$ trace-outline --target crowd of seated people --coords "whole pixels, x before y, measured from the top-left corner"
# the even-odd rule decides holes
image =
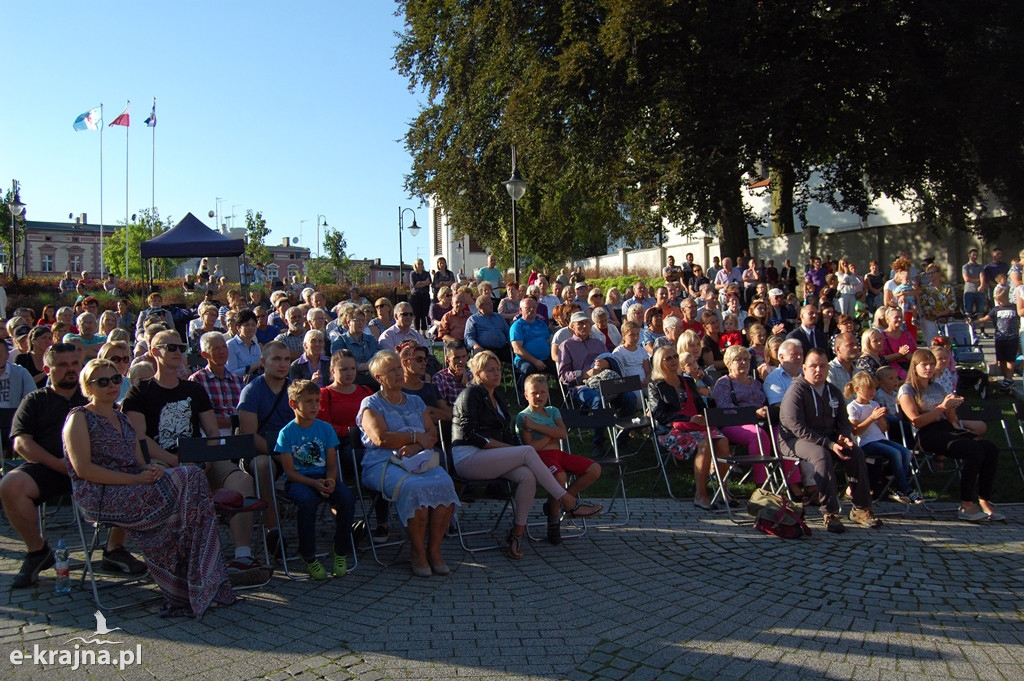
[[[911,504],[922,500],[909,484],[906,448],[886,443],[901,417],[920,431],[920,443],[937,458],[962,459],[959,518],[970,523],[1003,519],[992,503],[997,457],[980,423],[958,421],[955,360],[941,341],[929,350],[938,320],[959,307],[936,265],[926,265],[923,279],[905,254],[892,263],[888,280],[873,260],[862,277],[853,261],[812,258],[801,287],[794,265],[726,257],[705,271],[688,253],[681,267],[670,261],[661,287],[638,281],[622,293],[589,286],[580,271],[550,279],[539,273],[525,286],[493,277],[493,262],[472,283],[455,276],[441,259],[433,272],[416,263],[412,302],[378,298],[372,305],[352,286],[350,299],[333,305],[311,287],[275,291],[269,298],[209,287],[183,323],[154,291],[136,314],[124,299],[102,311],[87,279],[62,278],[60,288],[75,304],[16,310],[0,329],[0,408],[16,408],[13,450],[28,462],[0,482],[0,497],[28,552],[15,586],[30,586],[52,562],[48,546],[30,521],[36,505],[71,490],[98,519],[111,520],[88,505],[98,490],[110,485],[113,496],[150,484],[206,497],[219,488],[266,496],[283,474],[290,496],[307,504],[307,490],[328,498],[340,516],[351,515],[336,469],[351,459],[348,428],[359,427],[366,452],[361,462],[364,483],[379,492],[373,540],[387,539],[390,504],[412,541],[412,568],[417,577],[449,573],[440,545],[459,497],[445,467],[410,475],[400,461],[438,446],[437,422],[454,423],[454,472],[465,479],[503,477],[518,483],[516,512],[506,545],[510,557],[523,555],[526,518],[537,482],[546,489],[550,541],[560,543],[556,522],[563,512],[585,517],[601,510],[575,497],[600,474],[591,460],[557,453],[566,431],[557,410],[547,404],[548,376],[581,409],[601,407],[600,383],[612,377],[637,376],[642,391],[617,394],[611,405],[620,417],[652,417],[659,445],[678,459],[694,459],[696,506],[713,508],[707,484],[715,457],[727,454],[730,443],[767,454],[780,451],[799,462],[783,465],[791,496],[822,508],[825,529],[842,532],[836,463],[845,469],[855,524],[878,527],[865,453],[881,453],[895,469],[891,498]],[[1017,352],[1024,299],[1019,260],[1002,269],[1000,252],[984,267],[973,250],[963,270],[964,307],[980,315],[990,294],[997,339]],[[230,520],[233,558],[214,569],[202,594],[183,597],[167,582],[167,612],[201,615],[205,608],[233,601],[221,585],[251,583],[267,574],[250,547],[254,518],[244,512]],[[230,433],[235,423],[240,433],[254,435],[256,457],[245,465],[210,465],[203,476],[178,477],[177,438]],[[314,558],[307,508],[302,514],[299,551],[313,577],[344,576],[347,531],[336,536],[333,561],[327,569]],[[703,421],[706,406],[750,407],[774,423],[707,429]],[[125,533],[113,533],[103,560],[114,569],[137,574],[142,563],[125,548]],[[512,388],[531,404],[518,423],[498,388],[506,365],[514,366]],[[139,534],[137,517],[120,523],[154,566],[163,560],[152,539]],[[271,547],[282,542],[276,507],[262,518]],[[139,461],[134,447],[117,443],[130,432],[146,442],[151,463]],[[41,425],[61,426],[68,417],[64,443],[40,431]],[[604,428],[594,432],[595,458],[608,449]],[[102,457],[87,445],[97,439],[114,443]],[[443,365],[431,352],[433,343],[443,346]],[[768,474],[758,465],[752,479],[761,484]],[[927,330],[919,349],[917,327]]]

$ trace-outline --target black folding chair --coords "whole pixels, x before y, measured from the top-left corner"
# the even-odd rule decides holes
[[[630,517],[629,507],[625,487],[625,477],[628,466],[628,458],[624,456],[619,456],[617,447],[612,449],[613,456],[597,458],[595,462],[602,466],[602,470],[611,469],[615,470],[617,478],[611,501],[605,511],[605,515],[610,515],[617,500],[621,496],[624,512],[624,517],[621,523],[600,523],[601,527],[621,526],[626,524]],[[566,429],[605,429],[610,432],[617,420],[613,409],[605,408],[584,413],[580,411],[566,408],[560,410]],[[567,452],[571,453],[570,444],[567,439],[565,443]],[[596,522],[587,524],[596,526]]]
[[[442,451],[441,463],[455,484],[457,491],[468,485],[498,485],[502,489],[507,491],[508,498],[504,502],[496,516],[493,526],[483,529],[468,531],[463,529],[463,524],[460,518],[460,507],[455,508],[452,518],[452,522],[458,535],[462,547],[466,552],[473,553],[502,548],[506,545],[502,543],[482,546],[469,546],[466,541],[467,537],[493,534],[499,530],[503,519],[510,510],[514,513],[514,488],[512,482],[504,478],[486,479],[468,479],[461,476],[456,471],[452,454],[452,421],[441,421],[438,425],[438,433]]]
[[[741,481],[745,479],[755,465],[763,465],[766,469],[766,476],[762,489],[788,488],[782,468],[782,458],[774,451],[764,451],[759,437],[757,453],[751,452],[744,456],[734,456],[718,457],[714,452],[711,429],[733,426],[752,425],[759,426],[761,420],[755,407],[731,407],[727,408],[708,408],[704,412],[708,442],[712,457],[711,476],[709,477],[715,490],[711,500],[713,506],[719,500],[728,515],[729,520],[737,524],[753,523],[753,518],[735,516],[728,502],[728,482],[735,471],[742,471]],[[724,476],[719,469],[719,464],[724,464],[726,468]],[[774,442],[769,434],[770,445],[774,450]]]
[[[256,452],[253,434],[205,437],[179,438],[177,455],[180,464],[204,464],[208,462],[227,461],[243,461],[256,467]],[[226,507],[222,505],[215,505],[215,510],[218,516],[223,522],[227,522],[237,514],[263,511],[269,504],[259,497],[258,475],[253,474],[253,479],[256,486],[256,497],[245,498],[239,507]],[[234,586],[235,590],[260,588],[273,578],[273,570],[269,568],[270,564],[269,549],[261,515],[255,525],[262,540],[263,547],[264,565],[268,566],[266,580],[255,584]]]
[[[1000,448],[1000,452],[1008,452],[1013,459],[1018,474],[1024,481],[1024,403],[1014,401],[1012,418],[1007,417],[1005,413],[1000,413],[1000,422],[1003,429],[1006,447]]]
[[[371,530],[371,512],[375,510],[376,503],[384,498],[382,494],[362,483],[363,479],[361,465],[365,449],[361,437],[361,432],[358,427],[354,426],[349,428],[349,439],[351,455],[351,461],[354,477],[354,488],[371,553],[378,564],[387,567],[395,563],[403,545],[406,540],[405,532],[397,531],[398,538],[380,542],[374,541]],[[386,561],[381,558],[378,549],[398,547],[394,560]],[[388,505],[390,512],[394,507],[384,500]]]

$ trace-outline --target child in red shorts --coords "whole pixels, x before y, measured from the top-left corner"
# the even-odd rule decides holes
[[[567,438],[567,431],[558,409],[547,405],[549,399],[548,378],[543,374],[532,374],[524,379],[524,394],[529,406],[517,415],[516,426],[522,444],[534,447],[541,459],[559,483],[566,486],[568,473],[574,474],[575,480],[567,488],[570,494],[577,495],[596,481],[601,475],[601,466],[589,458],[570,454],[559,449],[559,441]],[[557,499],[550,497],[543,507],[548,517],[547,530],[548,541],[554,545],[561,544],[560,523],[561,508]]]

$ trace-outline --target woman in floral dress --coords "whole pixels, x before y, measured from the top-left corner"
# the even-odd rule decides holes
[[[180,466],[167,469],[144,461],[136,434],[127,417],[115,408],[122,377],[114,363],[100,359],[87,364],[80,377],[82,393],[90,399],[90,404],[72,410],[64,426],[63,437],[67,464],[72,481],[74,499],[87,518],[125,528],[129,536],[143,552],[151,576],[165,594],[161,616],[191,616],[200,618],[211,605],[228,605],[236,601],[223,560],[211,496],[205,474],[200,467]]]

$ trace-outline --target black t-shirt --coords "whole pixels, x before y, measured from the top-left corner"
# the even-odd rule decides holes
[[[11,434],[12,438],[21,435],[31,436],[37,444],[52,455],[59,458],[63,457],[62,429],[67,416],[72,408],[85,405],[88,401],[77,388],[70,400],[63,397],[51,388],[47,387],[33,391],[23,399],[13,418]]]
[[[31,353],[22,353],[15,358],[14,363],[27,369],[34,380],[39,375],[43,373],[43,369],[40,367],[36,367],[33,359]]]
[[[201,385],[191,381],[180,381],[175,388],[169,389],[160,386],[154,378],[143,382],[129,390],[124,400],[122,409],[125,413],[138,412],[144,415],[146,424],[146,434],[165,450],[176,451],[178,437],[198,437],[200,433],[199,414],[213,409],[210,398]]]
[[[868,274],[863,278],[870,283],[872,288],[881,290],[884,283],[884,276],[881,274],[874,275]]]

